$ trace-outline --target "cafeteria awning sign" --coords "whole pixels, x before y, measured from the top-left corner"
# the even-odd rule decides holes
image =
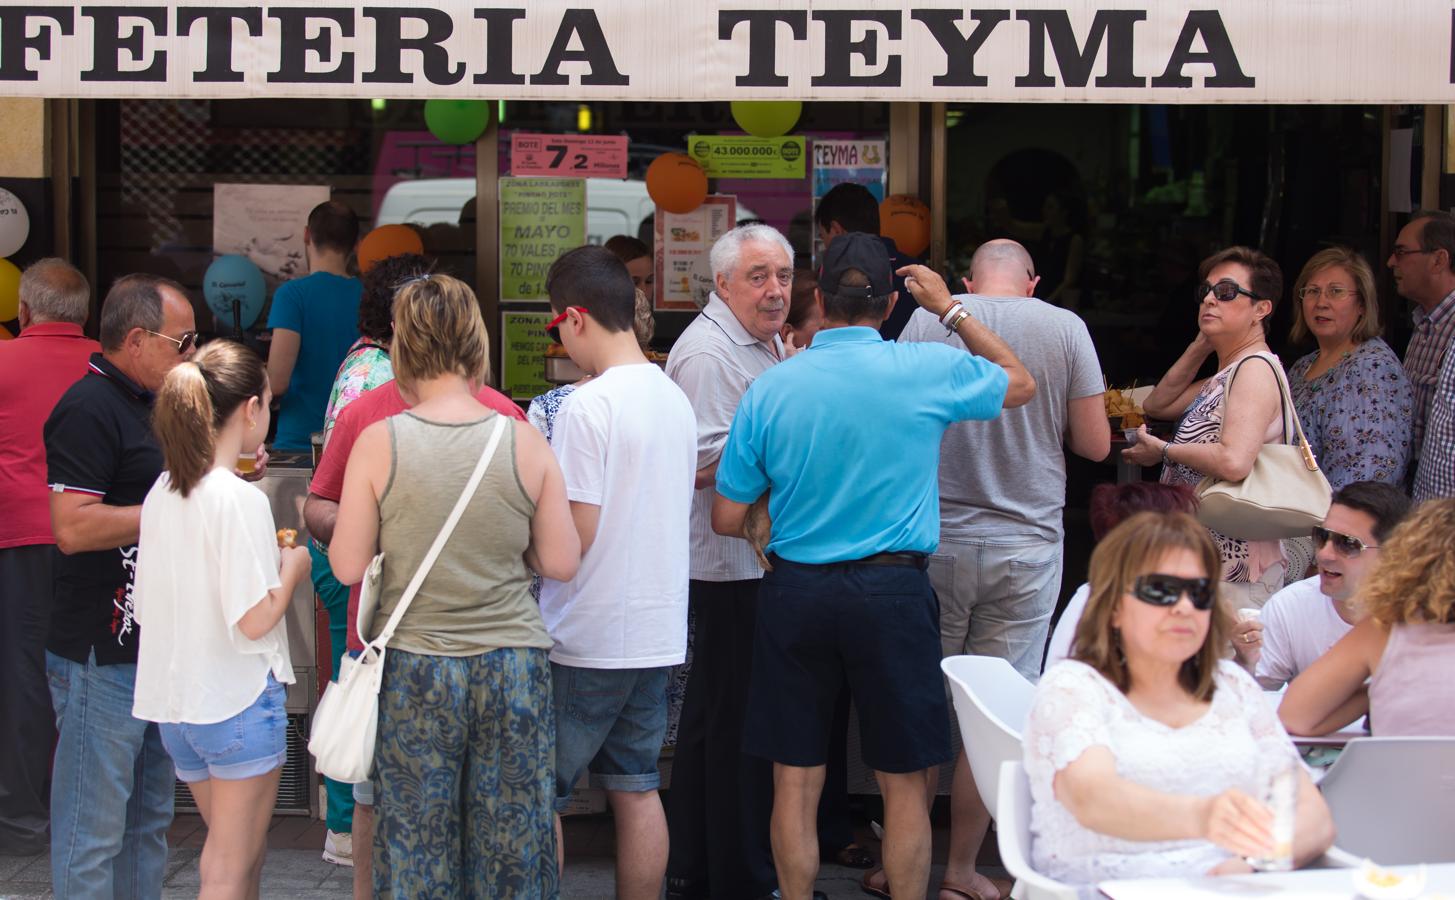
[[[950,2],[943,0],[639,0],[590,4],[577,0],[434,0],[428,3],[311,2],[255,3],[203,0],[98,4],[0,0],[0,96],[241,98],[278,97],[696,100],[739,99],[949,101],[1329,103],[1455,103],[1455,9],[1433,0],[1205,0]]]

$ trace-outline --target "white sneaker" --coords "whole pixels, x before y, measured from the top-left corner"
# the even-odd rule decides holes
[[[327,862],[342,866],[352,867],[354,863],[352,853],[352,833],[340,833],[329,830],[326,835],[325,843],[321,857]]]

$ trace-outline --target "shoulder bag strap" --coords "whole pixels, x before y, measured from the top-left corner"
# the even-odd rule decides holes
[[[1306,467],[1311,471],[1318,471],[1319,469],[1310,445],[1306,438],[1291,397],[1291,391],[1281,366],[1276,364],[1268,355],[1257,353],[1239,360],[1232,369],[1224,386],[1224,399],[1229,396],[1234,377],[1243,363],[1255,358],[1263,360],[1272,370],[1279,388],[1284,442],[1287,443],[1290,431],[1296,433]]]
[[[470,478],[446,521],[408,585],[381,633],[369,646],[386,647],[402,618],[462,516],[491,462],[502,436],[509,425],[508,417],[497,414],[498,420]]]

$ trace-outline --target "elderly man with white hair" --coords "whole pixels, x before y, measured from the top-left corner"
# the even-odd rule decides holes
[[[696,489],[692,507],[689,603],[695,622],[693,657],[680,723],[667,808],[671,844],[667,878],[668,897],[759,897],[772,895],[778,885],[768,838],[773,789],[770,763],[743,755],[740,749],[761,572],[755,552],[745,539],[715,534],[710,521],[718,462],[740,400],[754,379],[790,354],[779,336],[787,314],[793,279],[793,251],[787,240],[771,226],[756,224],[737,227],[719,239],[709,253],[715,288],[700,316],[687,327],[672,349],[666,372],[689,397],[698,424]]]

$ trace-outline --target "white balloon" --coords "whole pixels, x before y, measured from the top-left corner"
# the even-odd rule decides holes
[[[0,257],[10,257],[22,248],[28,238],[30,227],[30,221],[27,209],[18,197],[10,191],[0,188]]]

